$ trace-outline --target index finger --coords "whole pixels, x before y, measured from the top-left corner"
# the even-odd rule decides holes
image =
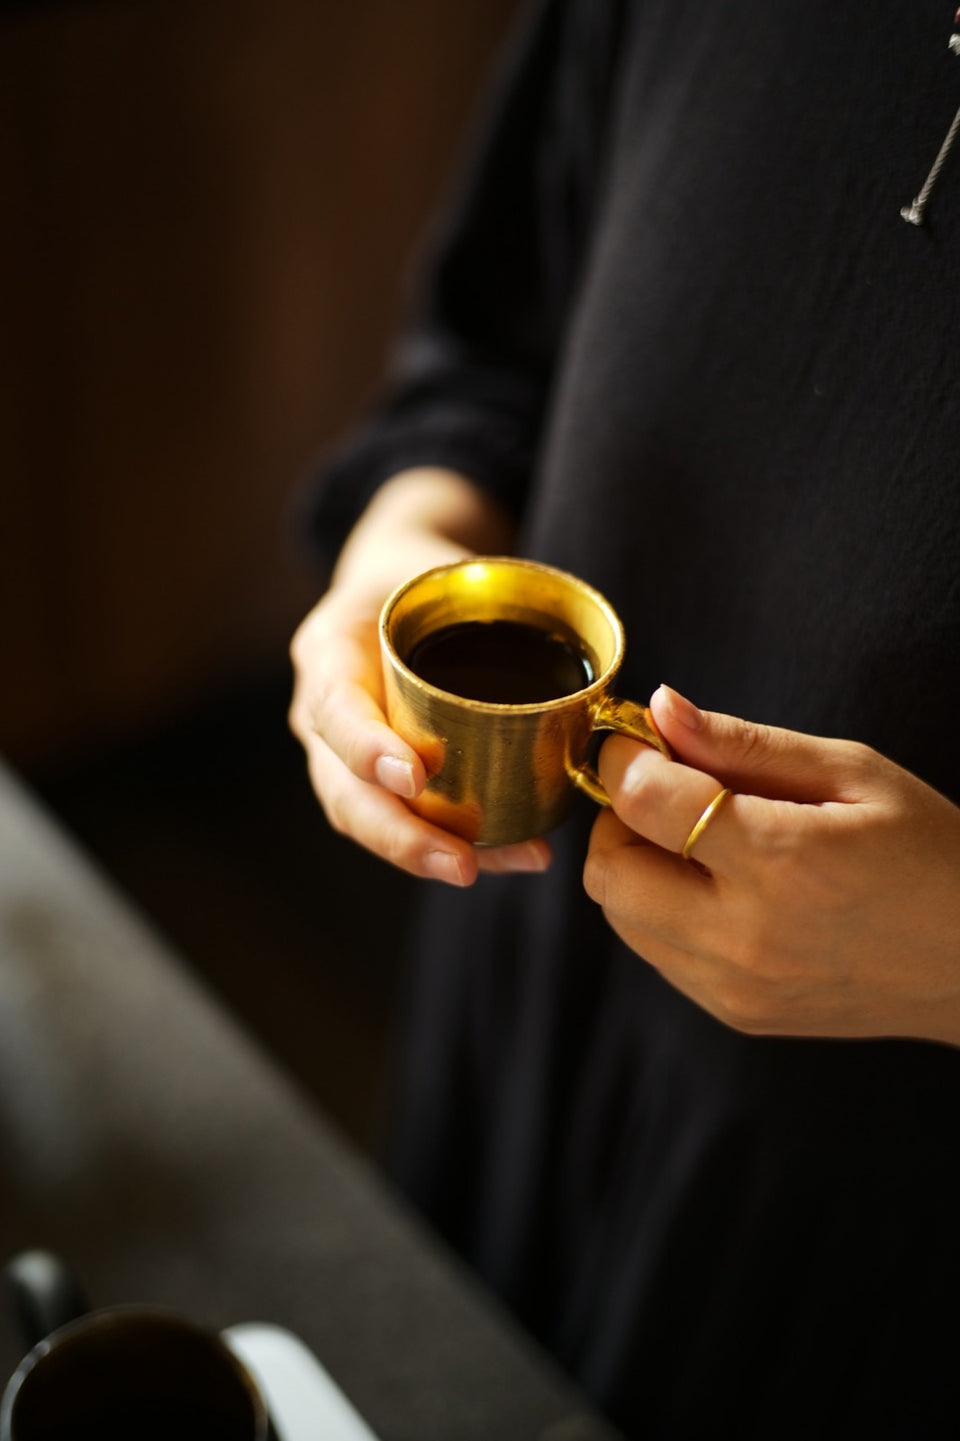
[[[382,711],[367,689],[357,682],[344,679],[313,695],[310,705],[311,726],[343,763],[360,779],[384,786],[397,795],[411,799],[421,792],[426,781],[424,765],[417,753],[390,728]]]
[[[602,747],[597,767],[615,813],[630,829],[662,849],[681,854],[695,826],[725,789],[722,781],[709,774],[668,758],[652,748],[620,737],[612,737]],[[722,864],[733,848],[752,847],[754,833],[745,822],[744,811],[754,798],[730,795],[712,815],[695,845],[694,859],[712,869]]]
[[[290,718],[319,737],[359,779],[379,785],[404,798],[411,799],[422,790],[426,777],[423,763],[413,748],[392,730],[382,709],[382,680],[378,649],[350,634],[334,634],[317,626],[298,635],[294,659],[298,680]]]

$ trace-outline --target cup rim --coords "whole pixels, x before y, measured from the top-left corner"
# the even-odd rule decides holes
[[[126,1319],[159,1321],[188,1332],[211,1343],[222,1355],[251,1399],[255,1429],[255,1441],[267,1441],[271,1434],[269,1412],[262,1391],[243,1360],[233,1351],[220,1331],[179,1312],[176,1308],[145,1302],[129,1302],[94,1309],[63,1324],[38,1341],[22,1358],[5,1385],[0,1402],[0,1438],[5,1438],[15,1421],[13,1410],[25,1382],[44,1358],[72,1336],[92,1327],[103,1328]]]
[[[491,714],[538,715],[565,710],[574,702],[591,701],[606,691],[622,664],[626,644],[623,624],[613,606],[599,590],[573,573],[545,563],[515,556],[482,554],[466,556],[458,560],[437,565],[407,578],[392,591],[381,608],[379,630],[381,642],[394,666],[420,690],[430,696],[463,704],[472,711]],[[585,687],[547,701],[518,703],[479,701],[442,689],[425,680],[409,667],[396,650],[389,633],[389,623],[396,605],[404,595],[420,583],[440,574],[465,569],[473,565],[496,565],[538,572],[571,584],[590,597],[609,623],[615,642],[614,657],[600,674]]]

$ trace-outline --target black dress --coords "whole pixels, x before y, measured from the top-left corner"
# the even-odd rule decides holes
[[[329,545],[383,477],[418,462],[452,465],[491,489],[518,512],[523,552],[578,573],[605,592],[624,617],[629,642],[621,692],[643,700],[664,679],[704,706],[795,729],[867,741],[960,802],[960,573],[960,150],[945,163],[923,229],[898,214],[917,192],[960,100],[960,61],[947,50],[953,6],[940,0],[810,1],[803,8],[744,0],[557,0],[537,8],[508,59],[461,189],[438,237],[421,305],[379,409],[328,467],[316,495],[314,530]],[[391,1160],[398,1181],[629,1434],[647,1439],[960,1436],[960,1051],[933,1044],[752,1039],[724,1028],[671,989],[613,937],[579,883],[593,809],[586,800],[555,837],[556,862],[547,876],[485,879],[466,894],[426,886]]]

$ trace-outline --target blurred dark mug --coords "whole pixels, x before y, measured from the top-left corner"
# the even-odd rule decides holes
[[[145,1305],[125,1305],[91,1312],[73,1273],[57,1256],[36,1250],[13,1258],[5,1273],[24,1340],[31,1347],[6,1386],[0,1406],[0,1441],[175,1441],[275,1441],[264,1401],[252,1376],[220,1335],[170,1311]]]

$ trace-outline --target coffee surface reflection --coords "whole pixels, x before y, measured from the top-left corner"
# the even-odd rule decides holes
[[[499,704],[537,704],[574,694],[592,682],[595,670],[577,642],[556,632],[533,624],[497,619],[490,621],[470,621],[444,626],[420,639],[406,659],[407,666],[428,683],[455,695],[480,702]]]

